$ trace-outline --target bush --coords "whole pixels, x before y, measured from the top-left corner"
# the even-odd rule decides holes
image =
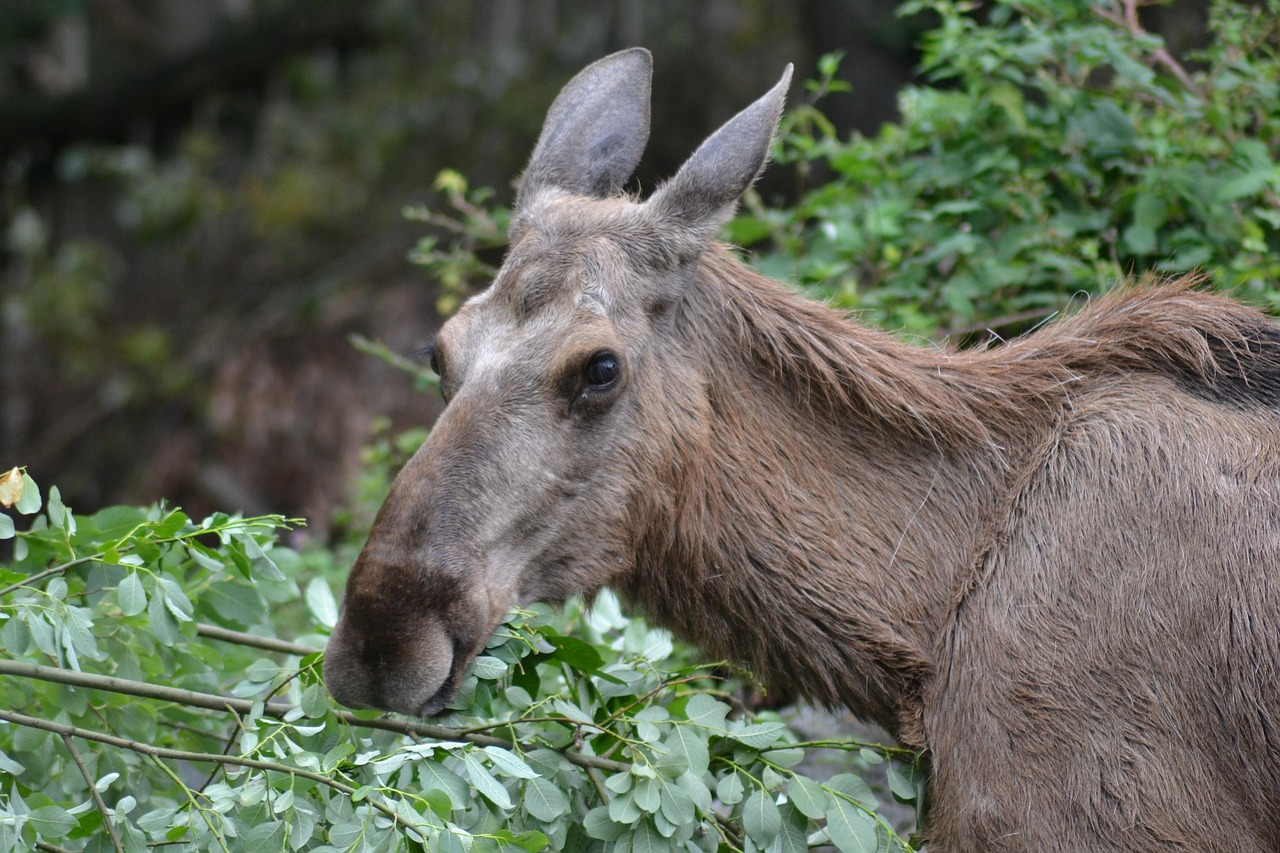
[[[730,227],[730,238],[746,246],[770,238],[758,265],[889,327],[921,334],[966,332],[993,325],[1009,333],[1023,329],[1078,292],[1093,293],[1130,274],[1206,271],[1216,285],[1280,308],[1280,164],[1280,1],[1249,4],[1217,0],[1208,23],[1213,42],[1183,63],[1138,24],[1136,0],[1102,4],[1072,0],[992,3],[984,23],[966,0],[913,0],[902,8],[907,13],[929,11],[940,23],[926,36],[924,71],[944,86],[909,87],[900,97],[901,123],[886,125],[876,136],[840,140],[814,107],[804,104],[788,113],[776,159],[806,174],[826,169],[833,177],[787,210],[754,205]],[[829,88],[835,59],[826,59],[826,79],[810,85],[819,93]]]
[[[607,595],[588,616],[578,603],[556,617],[544,608],[514,613],[477,660],[447,718],[427,724],[335,709],[319,680],[319,646],[338,614],[329,583],[335,570],[324,551],[302,555],[275,541],[297,522],[275,516],[250,518],[216,515],[197,523],[175,508],[114,507],[85,517],[70,512],[51,488],[43,507],[31,476],[16,470],[6,477],[11,496],[0,502],[36,519],[16,540],[14,562],[0,571],[0,636],[6,705],[0,712],[0,849],[39,849],[220,851],[574,850],[612,842],[611,850],[804,848],[814,833],[846,850],[910,848],[875,811],[878,798],[860,777],[846,772],[820,783],[796,767],[809,749],[849,751],[851,768],[889,761],[893,794],[914,802],[923,778],[910,751],[853,742],[799,743],[777,716],[744,714],[703,665],[685,663],[665,633],[624,618]],[[15,538],[12,515],[0,513],[0,538]],[[297,640],[275,639],[287,629]]]

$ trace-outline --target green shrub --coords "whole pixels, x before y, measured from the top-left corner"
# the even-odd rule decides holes
[[[1280,3],[1214,2],[1209,24],[1213,42],[1183,62],[1171,56],[1157,38],[1126,22],[1124,6],[1075,0],[996,1],[981,20],[966,0],[911,0],[904,12],[931,11],[940,21],[925,39],[925,72],[941,85],[910,87],[900,95],[901,123],[887,125],[875,136],[841,140],[811,105],[793,108],[786,118],[776,159],[808,173],[828,169],[833,176],[790,209],[768,209],[757,203],[730,226],[730,238],[746,246],[771,238],[757,264],[842,306],[866,310],[869,320],[918,334],[954,333],[993,323],[1017,332],[1079,292],[1093,293],[1130,274],[1205,271],[1216,284],[1280,308],[1280,67]]]
[[[115,507],[87,516],[74,515],[51,488],[43,507],[31,477],[18,471],[7,481],[24,483],[15,513],[35,516],[28,530],[16,534],[12,515],[0,511],[0,539],[16,539],[14,562],[0,569],[0,666],[6,701],[0,712],[0,849],[175,851],[583,850],[611,841],[611,849],[804,849],[808,838],[829,839],[843,850],[910,849],[876,812],[877,796],[858,776],[845,772],[821,783],[796,767],[807,750],[831,748],[850,752],[850,769],[890,760],[892,793],[914,802],[921,780],[914,752],[853,742],[801,744],[776,716],[743,714],[703,665],[685,665],[666,634],[624,617],[607,595],[588,616],[578,603],[556,617],[544,608],[514,613],[477,660],[447,718],[426,724],[336,709],[319,681],[319,646],[338,615],[330,584],[335,569],[324,552],[300,554],[275,541],[293,520],[216,515],[197,523],[171,507]]]

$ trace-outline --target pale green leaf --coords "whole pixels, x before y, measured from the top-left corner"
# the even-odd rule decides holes
[[[788,788],[789,799],[802,814],[809,818],[820,819],[824,817],[829,803],[830,797],[820,784],[806,777],[797,775],[791,781]]]
[[[758,749],[770,746],[777,742],[786,732],[785,724],[775,721],[744,725],[741,729],[730,733],[730,737],[745,745]]]
[[[306,586],[305,599],[309,611],[318,624],[327,629],[332,629],[336,623],[338,616],[338,608],[331,589],[328,584],[323,578],[316,577]]]
[[[507,790],[490,772],[475,753],[468,751],[462,756],[466,773],[472,784],[479,792],[501,809],[507,810],[512,808],[513,804]]]
[[[193,621],[193,606],[186,593],[178,583],[171,578],[162,576],[157,578],[156,597],[162,598],[166,606],[173,616],[180,621]]]
[[[505,748],[494,746],[488,746],[483,749],[491,760],[494,768],[501,775],[523,779],[533,779],[538,778],[536,773],[518,756]]]
[[[600,806],[590,810],[583,819],[582,823],[584,831],[592,838],[599,840],[612,841],[620,837],[628,827],[617,823],[610,817],[609,808],[605,806]]]
[[[569,812],[570,804],[564,792],[550,781],[536,777],[529,780],[525,786],[524,806],[530,815],[537,819],[548,823]]]
[[[39,488],[28,472],[24,471],[22,477],[22,492],[21,496],[14,506],[18,513],[25,515],[30,515],[39,511],[42,505],[41,496]]]
[[[133,616],[139,614],[145,610],[147,605],[147,597],[142,583],[136,573],[129,573],[124,576],[117,586],[117,596],[121,610],[124,616]]]
[[[875,853],[880,846],[875,821],[863,809],[839,797],[832,797],[827,813],[826,828],[832,843],[843,853]]]
[[[845,773],[833,777],[826,783],[829,789],[850,798],[869,809],[875,809],[879,801],[864,780],[855,775]]]
[[[742,814],[743,826],[754,841],[761,846],[766,846],[772,842],[781,829],[781,816],[773,797],[763,790],[757,789],[748,797],[743,805]]]
[[[697,694],[689,699],[686,708],[686,715],[690,722],[705,728],[717,734],[722,734],[726,733],[725,720],[726,715],[730,709],[728,705],[706,694]]]

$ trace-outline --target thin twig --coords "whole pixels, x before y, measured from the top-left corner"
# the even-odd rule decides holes
[[[57,723],[6,710],[0,709],[0,720],[61,735],[74,737],[136,752],[158,761],[162,759],[177,761],[220,763],[264,771],[279,772],[325,785],[350,797],[358,789],[327,776],[300,768],[245,757],[194,752],[160,747],[66,724]],[[398,824],[404,826],[404,820],[392,809],[372,798],[368,798],[368,802]]]
[[[11,660],[0,660],[0,675],[9,675],[147,698],[211,710],[241,714],[252,714],[255,704],[253,700],[228,697],[125,679]],[[480,734],[467,734],[464,730],[431,724],[388,718],[363,719],[348,711],[335,709],[332,714],[352,727],[375,729],[436,740],[461,740],[481,746],[497,746],[509,749],[515,746],[512,740]],[[561,753],[572,763],[584,767],[594,767],[612,772],[629,770],[629,765],[572,750],[565,750]],[[284,719],[299,707],[288,702],[270,701],[262,704],[262,715],[276,719]]]
[[[1143,28],[1138,17],[1139,0],[1121,0],[1122,12],[1114,12],[1099,6],[1093,7],[1094,12],[1105,20],[1124,28],[1133,36],[1139,38],[1147,37],[1151,34]],[[1186,90],[1197,97],[1203,97],[1203,93],[1174,56],[1162,44],[1151,52],[1155,61],[1166,68],[1182,85]]]
[[[74,743],[72,736],[64,731],[61,736],[63,742],[86,782],[91,796],[100,814],[114,849],[119,853],[124,853],[122,842],[112,819],[111,814],[94,780]]]
[[[197,623],[197,634],[204,637],[255,648],[303,657],[321,651],[321,649],[280,639],[265,637],[244,633],[205,623]]]
[[[35,849],[47,853],[73,853],[75,852],[48,842],[40,841],[35,841]]]
[[[38,582],[46,578],[63,573],[74,567],[99,559],[101,555],[97,554],[76,559],[50,568],[12,584],[0,590],[0,598],[17,590]]]

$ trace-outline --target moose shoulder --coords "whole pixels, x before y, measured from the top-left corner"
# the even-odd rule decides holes
[[[811,302],[742,266],[714,237],[764,165],[790,76],[711,136],[668,183],[643,202],[620,194],[648,139],[650,56],[638,48],[603,58],[580,73],[556,99],[518,190],[508,258],[490,288],[465,304],[441,331],[434,354],[449,404],[427,442],[397,478],[350,576],[325,663],[325,679],[337,700],[429,717],[449,702],[466,667],[511,605],[612,587],[637,609],[713,654],[743,660],[776,689],[851,708],[932,754],[930,850],[1280,850],[1280,330],[1258,312],[1179,282],[1123,288],[1033,335],[993,349],[963,352],[907,345]]]

